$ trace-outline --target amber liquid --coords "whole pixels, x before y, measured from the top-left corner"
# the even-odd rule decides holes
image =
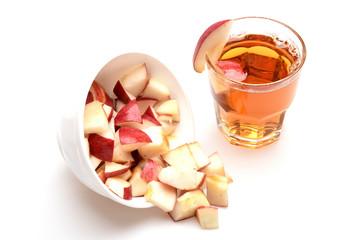
[[[217,117],[218,125],[221,130],[231,143],[252,148],[258,148],[268,144],[278,139],[280,133],[286,110],[291,103],[294,97],[297,83],[297,78],[288,85],[278,87],[274,86],[276,82],[288,76],[294,68],[298,59],[293,47],[287,43],[279,43],[272,37],[261,35],[247,35],[241,38],[230,39],[224,48],[221,56],[219,60],[231,60],[240,63],[247,77],[241,82],[256,85],[261,88],[244,87],[240,89],[234,82],[230,83],[214,72],[209,71],[212,93],[215,100],[215,108]]]

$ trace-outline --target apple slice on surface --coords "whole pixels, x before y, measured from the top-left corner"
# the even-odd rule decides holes
[[[160,181],[171,186],[180,190],[193,190],[198,188],[202,185],[204,181],[206,176],[204,173],[196,171],[195,169],[186,167],[174,166],[168,166],[168,167],[161,169],[160,173],[159,173],[158,177]]]
[[[92,83],[92,84],[89,91],[91,94],[92,95],[92,99],[103,103],[111,107],[113,107],[113,101],[106,92],[105,90],[100,83],[94,80]],[[88,97],[87,101],[90,100],[91,100],[91,98],[88,93]]]
[[[191,142],[193,143],[189,143],[188,145],[193,156],[197,165],[197,170],[200,170],[204,168],[210,164],[210,161],[206,154],[198,142]]]
[[[202,229],[215,229],[219,228],[218,212],[218,208],[209,206],[211,207],[199,207],[195,212],[196,219],[197,219]]]
[[[118,80],[115,85],[113,89],[113,93],[116,95],[117,99],[126,104],[132,100],[134,100],[136,97],[130,93],[126,91],[122,85],[119,80]]]
[[[207,177],[214,176],[212,175],[217,175],[226,176],[223,163],[222,162],[218,153],[217,151],[209,156],[210,163],[208,166],[201,170],[202,172],[206,173]]]
[[[168,164],[172,166],[181,166],[190,168],[197,169],[197,165],[188,145],[189,144],[184,144],[180,146],[174,149],[173,149],[166,153],[161,155],[161,156],[164,160]]]
[[[130,169],[130,164],[120,164],[113,162],[105,162],[105,177],[108,178],[109,178],[120,175],[124,173]]]
[[[131,123],[133,122],[142,124],[142,118],[141,113],[137,104],[136,100],[131,100],[130,102],[126,104],[123,108],[120,109],[114,120],[114,124],[117,126],[123,126],[127,123]]]
[[[146,64],[144,63],[143,63],[138,66],[137,66],[133,69],[120,80],[121,84],[125,90],[131,94],[136,97],[143,91],[146,86],[148,82],[148,77]]]
[[[102,106],[103,104],[98,101],[94,101],[85,105],[84,116],[84,123],[83,121],[84,128],[84,132],[85,134],[98,133],[105,131],[108,127],[108,120],[107,115]]]
[[[105,182],[105,185],[113,192],[120,197],[126,200],[130,200],[132,199],[132,195],[131,184],[127,181],[118,176],[114,176],[116,177],[107,178]]]
[[[145,98],[152,98],[156,99],[160,101],[168,97],[169,97],[170,92],[166,85],[157,79],[153,77],[151,77],[148,82],[141,96]]]
[[[177,198],[175,206],[173,210],[169,212],[170,217],[175,221],[179,221],[190,217],[195,216],[195,211],[200,207],[209,207],[210,205],[204,194],[201,190],[192,190],[194,191],[189,191],[183,194],[179,197]]]
[[[178,103],[176,99],[170,99],[159,104],[156,109],[156,113],[160,115],[167,115],[172,116],[173,121],[179,122],[180,121],[179,108]]]
[[[136,167],[133,168],[132,176],[130,177],[129,182],[132,186],[132,196],[135,197],[144,196],[145,192],[146,193],[148,182],[142,178],[141,177],[142,170],[141,168],[136,166]]]
[[[222,50],[228,40],[228,36],[232,25],[232,20],[228,19],[230,20],[225,20],[217,22],[212,25],[206,29],[199,39],[197,44],[195,50],[193,57],[193,66],[195,71],[199,73],[203,72],[205,68],[206,55],[208,55],[214,65],[219,58],[222,52]]]
[[[143,179],[148,182],[150,182],[154,180],[156,181],[158,180],[158,176],[162,168],[157,162],[151,159],[148,159],[145,164],[142,170],[141,177]]]
[[[150,143],[145,144],[138,148],[138,151],[140,155],[144,158],[151,158],[158,155],[165,153],[169,151],[169,143],[166,137],[163,133],[162,131],[162,127],[157,126],[153,126],[142,130],[150,137],[151,141]]]
[[[215,206],[226,207],[228,206],[228,181],[227,177],[218,175],[212,175],[214,176],[206,177],[206,182],[207,198],[210,204]]]
[[[113,158],[114,140],[114,136],[111,130],[109,128],[107,131],[97,134],[98,133],[91,134],[90,133],[88,138],[90,150],[90,154],[101,160],[111,162]]]
[[[169,212],[173,210],[177,199],[177,193],[176,189],[163,183],[156,181],[151,181],[147,186],[147,190],[144,196],[144,197],[148,202],[152,203],[156,206],[163,210],[165,212]]]
[[[120,143],[124,151],[131,152],[148,143],[152,142],[151,138],[143,131],[139,129],[125,126],[121,127],[118,131]]]

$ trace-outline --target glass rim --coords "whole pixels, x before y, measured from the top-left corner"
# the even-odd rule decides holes
[[[278,85],[296,78],[293,77],[298,74],[304,64],[306,57],[306,49],[305,44],[303,40],[299,34],[292,28],[286,24],[283,23],[277,20],[271,19],[272,18],[254,16],[251,16],[247,17],[243,17],[232,19],[234,21],[245,19],[259,19],[271,21],[281,25],[293,32],[300,42],[302,47],[302,57],[299,66],[295,69],[296,70],[286,77],[274,82],[268,83],[255,84],[240,82],[228,77],[222,72],[217,68],[213,65],[209,58],[208,54],[206,54],[206,62],[211,69],[217,74],[220,75],[225,79],[233,84],[255,88],[262,88],[268,86],[273,86]]]

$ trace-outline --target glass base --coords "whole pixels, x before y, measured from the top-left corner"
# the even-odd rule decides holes
[[[265,137],[255,139],[242,137],[237,135],[235,135],[229,132],[219,123],[217,124],[219,129],[223,135],[228,141],[230,143],[234,145],[240,146],[253,149],[257,149],[263,147],[272,143],[278,140],[280,136],[281,130],[281,129],[274,131],[270,134]]]

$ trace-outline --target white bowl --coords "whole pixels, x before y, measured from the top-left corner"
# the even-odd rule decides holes
[[[135,208],[148,208],[153,206],[153,204],[146,202],[143,197],[135,197],[131,200],[125,200],[120,198],[107,188],[96,174],[91,164],[88,156],[84,139],[83,126],[83,117],[86,98],[93,79],[88,79],[84,82],[84,86],[78,96],[74,97],[74,102],[68,107],[60,120],[59,126],[57,130],[57,138],[59,147],[64,159],[72,171],[81,182],[97,193],[124,205]],[[180,111],[180,122],[176,130],[173,135],[177,136],[180,143],[190,142],[194,140],[194,130],[193,117],[190,105],[179,83],[167,67],[155,58],[141,53],[128,53],[119,56],[113,59],[102,68],[95,78],[105,89],[110,96],[114,97],[112,90],[117,80],[121,78],[124,69],[139,63],[145,62],[151,75],[156,76],[166,84],[170,91],[170,97],[178,100]]]

